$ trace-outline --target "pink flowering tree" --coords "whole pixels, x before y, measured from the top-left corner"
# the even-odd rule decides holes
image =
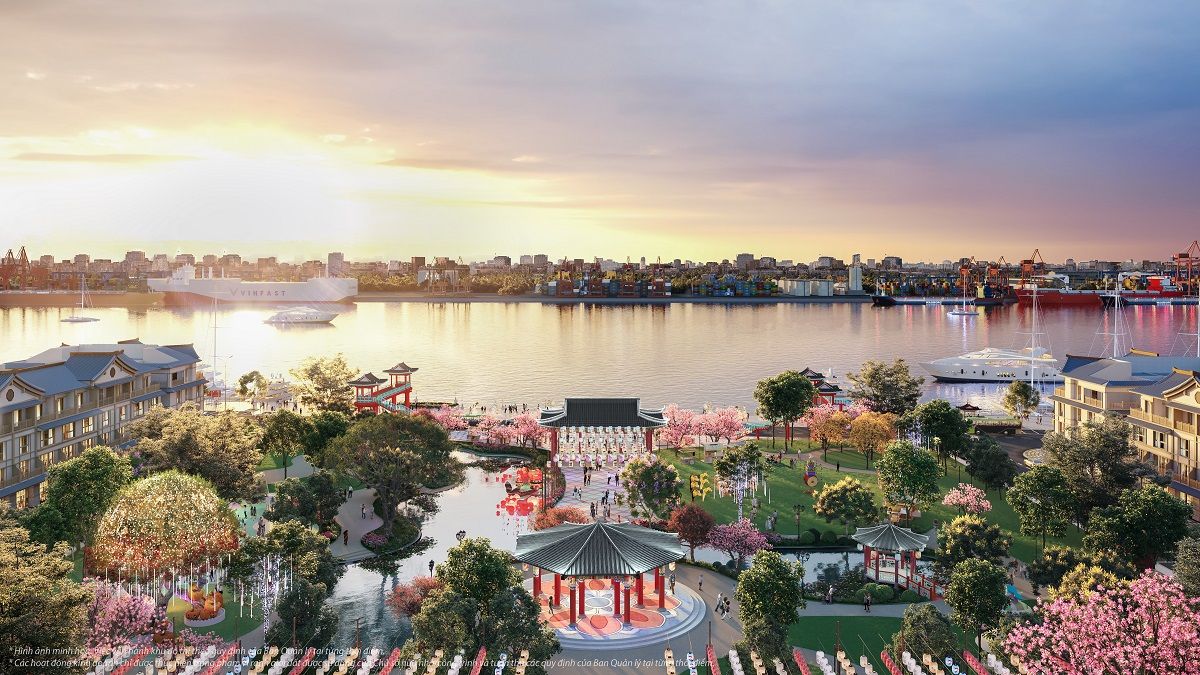
[[[511,425],[499,424],[491,430],[490,443],[496,445],[508,446],[516,437],[516,429]]]
[[[115,585],[91,578],[84,580],[84,587],[93,593],[93,599],[88,610],[88,623],[89,631],[87,645],[89,658],[102,657],[123,646],[136,643],[152,633],[167,620],[163,608],[157,608],[153,599],[147,596],[136,596]]]
[[[984,491],[972,485],[961,483],[956,487],[949,490],[942,504],[956,509],[962,513],[979,514],[990,511],[992,507]]]
[[[1091,675],[1200,675],[1200,598],[1187,597],[1179,584],[1157,573],[1148,572],[1126,586],[1099,590],[1084,597],[1074,596],[1039,603],[1040,622],[1019,625],[1009,632],[1006,647],[1034,672]]]
[[[641,457],[636,457],[627,463],[621,473],[621,484],[625,487],[631,510],[631,516],[642,515],[649,519],[666,516],[680,503],[683,484],[675,467],[665,463],[659,458],[651,462]]]
[[[698,416],[695,421],[695,433],[708,437],[713,442],[719,442],[723,437],[729,444],[743,437],[746,431],[741,412],[735,407],[714,409]]]
[[[548,430],[538,425],[538,416],[527,411],[513,418],[514,437],[524,447],[539,447],[548,436]]]
[[[675,404],[671,404],[664,409],[664,417],[668,424],[658,432],[660,441],[669,447],[677,449],[695,443],[696,424],[697,416],[694,411],[681,408]]]
[[[491,444],[494,432],[500,424],[500,420],[494,415],[490,413],[480,418],[476,426],[479,436],[485,444]]]
[[[464,418],[463,410],[459,407],[453,407],[446,405],[442,405],[439,409],[428,410],[430,417],[446,431],[452,431],[465,429],[469,426]]]
[[[746,557],[751,556],[759,550],[770,549],[771,545],[764,534],[748,519],[743,518],[736,523],[714,526],[709,533],[708,540],[704,547],[726,553],[735,564],[740,569]]]

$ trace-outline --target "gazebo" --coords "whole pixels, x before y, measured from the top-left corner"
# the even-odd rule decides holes
[[[912,588],[931,597],[938,594],[936,584],[917,572],[916,562],[921,552],[929,543],[927,535],[915,533],[910,528],[903,528],[891,523],[886,523],[872,527],[858,528],[852,537],[864,553],[864,571],[867,576],[877,582],[891,583],[904,588]],[[889,554],[884,558],[881,554]]]
[[[607,459],[610,463],[616,457],[623,461],[626,455],[653,453],[653,430],[667,425],[662,409],[642,408],[639,398],[566,398],[562,407],[541,409],[538,424],[550,431],[550,457],[555,460],[563,446],[567,451],[579,455],[580,461],[597,462]]]
[[[590,579],[612,580],[614,616],[621,618],[623,606],[623,623],[631,625],[631,590],[636,588],[636,605],[644,608],[644,574],[653,570],[659,610],[664,610],[665,580],[662,568],[682,558],[684,551],[675,533],[662,532],[630,523],[595,522],[586,524],[565,523],[555,527],[518,536],[514,557],[520,562],[535,566],[536,570],[533,585],[534,597],[540,597],[543,571],[548,571],[554,574],[551,607],[561,607],[562,579],[568,579],[570,602],[570,627],[575,628],[577,618],[584,615],[585,585],[578,582]],[[623,585],[624,605],[620,602]]]

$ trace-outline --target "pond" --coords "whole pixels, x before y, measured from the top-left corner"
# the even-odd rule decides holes
[[[343,648],[354,646],[356,629],[363,645],[388,650],[402,645],[412,632],[407,619],[396,620],[384,603],[385,592],[398,582],[429,574],[429,562],[441,563],[445,560],[447,550],[457,544],[456,533],[463,530],[470,537],[487,537],[495,547],[512,551],[515,547],[517,535],[529,531],[530,517],[498,507],[507,496],[504,485],[506,474],[511,479],[514,469],[503,472],[468,466],[463,484],[442,493],[438,499],[439,510],[421,524],[424,540],[405,551],[406,557],[394,561],[389,568],[376,560],[347,565],[345,573],[336,586],[328,602],[340,615],[339,631],[333,646]],[[465,463],[478,460],[476,456],[461,454],[457,457]]]
[[[831,583],[851,569],[863,569],[863,552],[855,550],[842,550],[808,551],[784,548],[780,552],[786,560],[803,563],[805,570],[805,582],[810,584],[816,582],[822,584]],[[723,553],[708,549],[697,549],[696,554],[697,561],[728,564],[731,560]],[[917,565],[919,571],[927,568],[930,563],[926,560],[918,560]]]

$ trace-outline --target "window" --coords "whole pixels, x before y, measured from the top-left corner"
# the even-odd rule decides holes
[[[43,412],[43,404],[38,404],[35,409],[35,419],[39,420],[42,416]]]
[[[1178,451],[1180,456],[1185,458],[1189,457],[1190,445],[1190,440],[1186,439],[1179,439],[1179,449]]]
[[[84,393],[80,392],[75,394],[75,407],[78,409],[83,407],[84,401],[84,397],[85,399]]]
[[[139,417],[145,414],[145,401],[139,401],[134,404],[134,415]]]
[[[43,470],[47,469],[54,464],[54,452],[48,452],[43,454],[39,458],[39,462]]]
[[[102,414],[102,421],[101,423],[102,427],[107,428],[110,424],[110,411],[105,410]]]
[[[1166,449],[1167,445],[1166,437],[1165,433],[1154,431],[1153,433],[1152,443],[1153,447],[1160,449]]]
[[[1146,439],[1146,430],[1143,428],[1134,425],[1133,430],[1133,436],[1134,440],[1138,442],[1145,443]]]
[[[25,508],[28,504],[25,490],[21,490],[16,493],[16,508],[21,509]]]
[[[96,437],[85,439],[79,444],[81,451],[94,447],[96,444]]]
[[[82,432],[80,433],[87,434],[94,432],[94,417],[87,417],[82,420]]]
[[[44,503],[47,499],[48,485],[48,481],[43,481],[38,485],[39,495],[39,503]]]
[[[64,397],[58,397],[55,402],[55,410],[56,414],[63,412],[64,408]]]
[[[18,463],[19,474],[22,478],[27,477],[29,473],[30,467],[30,460],[23,460]]]
[[[118,421],[123,423],[126,419],[127,415],[127,406],[121,405],[118,409]]]
[[[54,443],[53,429],[46,429],[41,432],[41,447],[48,447]]]
[[[8,459],[9,451],[9,442],[5,441],[0,441],[0,461]]]
[[[30,449],[30,435],[19,436],[19,454],[23,455],[29,453]]]
[[[62,426],[62,440],[69,440],[75,436],[75,423],[70,423]]]

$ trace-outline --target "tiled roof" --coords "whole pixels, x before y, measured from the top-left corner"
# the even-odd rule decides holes
[[[684,551],[675,533],[662,532],[629,523],[596,522],[588,524],[566,523],[553,528],[518,536],[514,557],[518,560],[561,575],[585,577],[607,577],[640,574],[683,558]]]
[[[890,523],[864,528],[857,528],[855,534],[850,537],[857,542],[877,550],[894,552],[913,551],[919,551],[929,547],[928,537],[922,534],[918,534],[907,528],[902,528]]]
[[[190,345],[162,347],[134,342],[117,344],[79,345],[62,345],[23,360],[5,363],[3,367],[17,372],[0,373],[0,377],[13,377],[43,395],[48,396],[88,387],[115,360],[138,374],[196,363],[200,360]]]
[[[662,410],[640,408],[640,398],[566,398],[562,408],[542,409],[539,421],[540,426],[555,427],[611,426],[654,428],[665,426],[667,421],[663,418]]]
[[[415,372],[420,369],[409,367],[405,362],[401,362],[389,369],[384,371],[385,373],[392,374],[409,374]]]
[[[350,385],[367,386],[373,386],[387,381],[385,379],[379,378],[372,373],[368,372],[349,382]]]
[[[68,358],[64,365],[69,370],[81,381],[90,382],[101,376],[115,358],[115,353],[109,353],[87,354],[75,353]]]

